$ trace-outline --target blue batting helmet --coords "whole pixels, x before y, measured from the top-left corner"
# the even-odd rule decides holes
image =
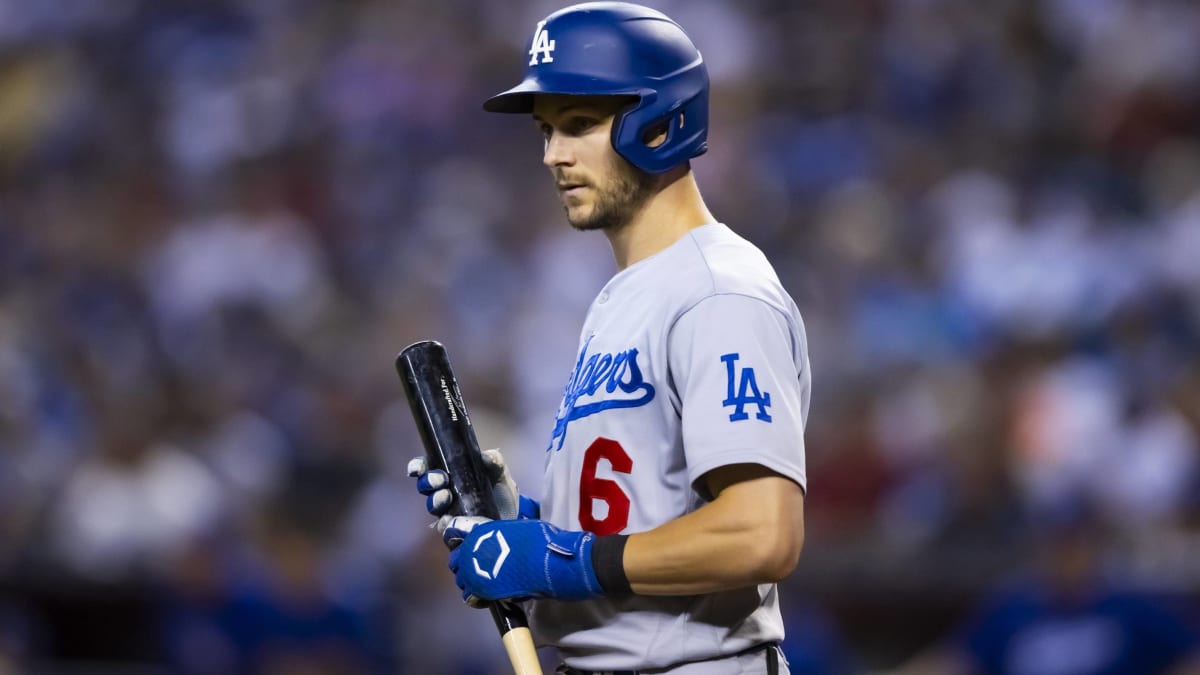
[[[709,78],[701,54],[678,24],[658,11],[635,4],[619,2],[591,2],[568,7],[552,13],[538,23],[529,45],[525,78],[520,84],[485,101],[483,108],[490,112],[531,113],[535,93],[579,95],[623,95],[639,97],[637,102],[616,115],[612,130],[613,149],[635,166],[649,173],[662,173],[707,150]],[[666,141],[655,147],[646,146],[645,135],[666,125]]]

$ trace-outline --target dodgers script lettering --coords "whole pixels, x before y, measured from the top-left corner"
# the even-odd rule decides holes
[[[634,348],[615,353],[587,353],[593,338],[589,337],[582,349],[565,389],[563,401],[556,416],[556,422],[548,449],[561,449],[570,422],[610,409],[639,407],[648,404],[655,396],[655,387],[645,380],[638,359],[638,350]]]

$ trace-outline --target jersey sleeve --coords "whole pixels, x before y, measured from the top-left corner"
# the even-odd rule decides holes
[[[807,414],[810,383],[805,336],[798,315],[793,318],[760,299],[744,295],[720,294],[706,298],[679,317],[669,334],[669,361],[673,392],[678,398],[688,476],[693,485],[708,471],[728,464],[757,463],[793,480],[806,489],[804,429]]]

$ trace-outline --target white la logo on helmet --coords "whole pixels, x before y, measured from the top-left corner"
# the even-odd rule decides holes
[[[477,553],[484,542],[495,535],[500,547],[500,554],[496,560],[490,572],[481,568],[477,558],[472,559],[476,574],[487,579],[496,579],[504,563],[510,552],[510,548],[501,532],[493,530],[481,536],[475,545],[472,552]]]
[[[553,62],[552,52],[555,50],[556,41],[549,38],[548,32],[545,28],[546,21],[538,21],[532,46],[529,52],[531,58],[528,65],[532,66],[542,63],[546,63]],[[538,55],[542,55],[540,61]]]

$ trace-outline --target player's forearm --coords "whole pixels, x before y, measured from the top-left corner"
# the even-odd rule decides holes
[[[731,487],[715,500],[696,511],[650,531],[630,536],[626,543],[623,560],[625,572],[633,592],[646,595],[681,595],[706,593],[777,581],[791,572],[798,559],[803,540],[803,499],[800,490],[788,480],[776,477],[749,481]]]

